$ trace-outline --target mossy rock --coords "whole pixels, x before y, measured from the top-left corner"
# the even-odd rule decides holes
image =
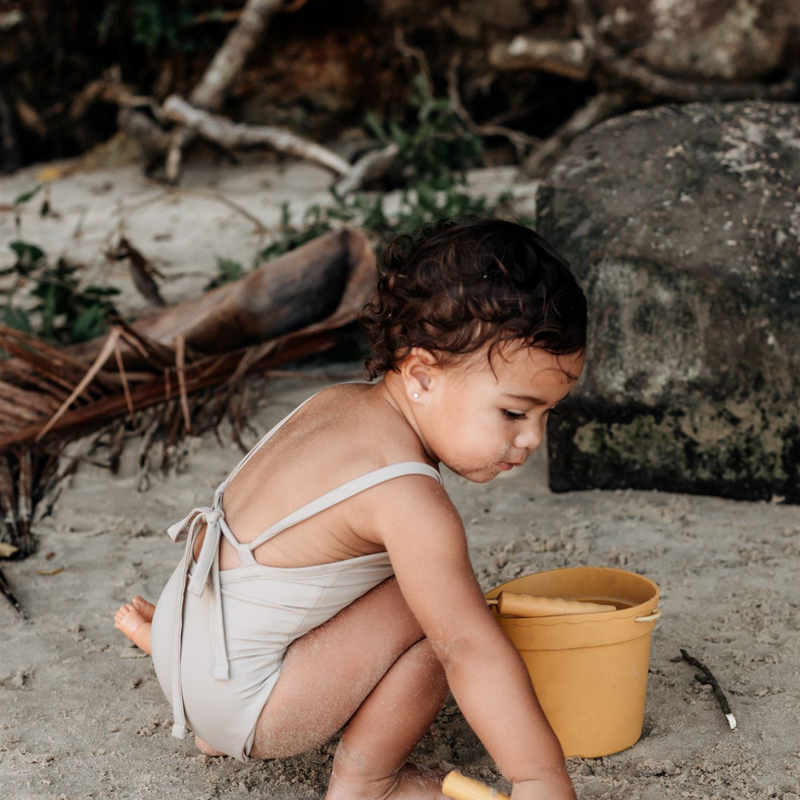
[[[538,230],[566,257],[587,293],[591,315],[586,374],[548,430],[551,487],[557,490],[585,488],[650,488],[752,499],[782,498],[800,503],[800,179],[800,107],[791,104],[743,102],[659,107],[612,119],[578,138],[541,187],[538,196]]]

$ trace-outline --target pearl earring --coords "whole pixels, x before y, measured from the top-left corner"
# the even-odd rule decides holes
[[[413,398],[416,399],[420,398],[419,397],[419,393],[418,392],[414,392],[413,394]]]

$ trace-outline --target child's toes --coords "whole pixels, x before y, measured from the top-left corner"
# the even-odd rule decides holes
[[[126,606],[120,609],[115,618],[115,627],[121,631],[130,638],[135,630],[145,621],[136,609],[130,604],[126,604]]]

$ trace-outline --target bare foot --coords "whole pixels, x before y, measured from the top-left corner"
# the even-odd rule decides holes
[[[401,769],[399,774],[400,780],[393,793],[387,796],[393,800],[446,800],[441,791],[442,782],[447,772],[409,763]]]
[[[141,615],[145,622],[152,622],[153,617],[155,610],[155,605],[150,603],[140,596],[134,596],[131,602],[134,607],[139,613]]]
[[[224,753],[215,749],[211,747],[203,741],[197,736],[195,736],[195,743],[199,750],[204,754],[208,756],[221,756],[225,755]]]
[[[126,603],[116,612],[114,620],[116,628],[143,650],[151,656],[150,641],[151,622],[147,621],[132,603]]]
[[[446,800],[441,791],[442,782],[447,773],[407,762],[390,783],[376,782],[361,786],[329,785],[325,800]]]

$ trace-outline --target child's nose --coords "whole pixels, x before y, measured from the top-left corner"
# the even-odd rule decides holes
[[[538,449],[542,441],[543,435],[542,425],[531,425],[519,432],[515,438],[513,443],[515,447],[533,452]]]

